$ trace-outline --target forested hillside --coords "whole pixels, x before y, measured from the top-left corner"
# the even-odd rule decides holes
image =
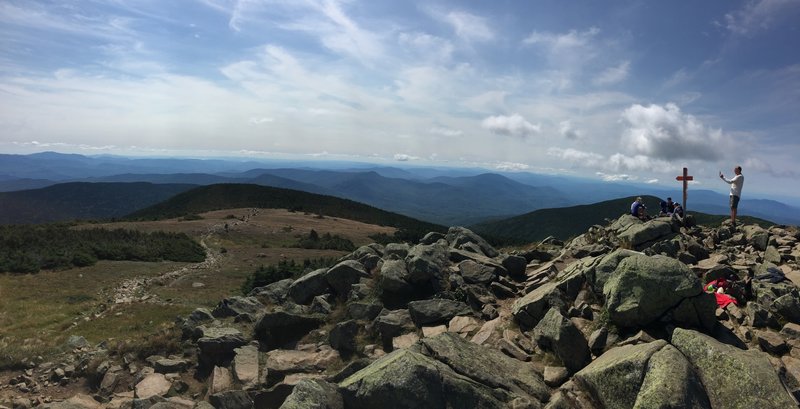
[[[193,262],[204,261],[205,251],[199,244],[184,234],[159,232],[147,233],[121,229],[110,230],[104,229],[71,229],[67,224],[50,224],[48,225],[32,225],[0,226],[0,272],[27,273],[34,273],[44,269],[64,269],[91,265],[100,260],[159,261],[163,260]]]

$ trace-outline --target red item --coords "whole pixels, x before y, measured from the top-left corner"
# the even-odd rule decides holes
[[[716,301],[719,308],[725,308],[728,304],[733,304],[738,306],[738,303],[735,298],[723,293],[715,293]]]

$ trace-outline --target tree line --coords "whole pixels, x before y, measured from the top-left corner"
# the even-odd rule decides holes
[[[162,261],[197,262],[205,260],[205,251],[199,244],[183,233],[154,232],[148,233],[123,229],[75,229],[67,224],[47,224],[45,225],[14,225],[0,226],[0,272],[25,273],[35,273],[41,270],[57,270],[89,266],[100,260]]]

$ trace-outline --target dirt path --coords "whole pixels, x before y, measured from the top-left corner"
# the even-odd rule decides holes
[[[200,244],[206,252],[206,257],[203,262],[187,265],[175,270],[167,272],[155,277],[136,277],[124,280],[117,287],[103,292],[106,302],[99,305],[84,317],[83,321],[99,319],[115,311],[118,306],[137,302],[161,304],[167,304],[156,295],[148,291],[154,286],[169,286],[191,273],[195,273],[200,270],[212,271],[220,266],[220,253],[207,246],[206,241],[221,232],[227,232],[237,226],[249,223],[250,218],[258,214],[259,209],[250,209],[249,213],[240,219],[235,219],[227,222],[210,225],[205,233],[201,236]],[[72,327],[78,325],[81,321],[74,321]]]

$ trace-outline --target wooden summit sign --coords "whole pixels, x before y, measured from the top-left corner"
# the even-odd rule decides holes
[[[686,215],[687,207],[687,198],[688,182],[693,180],[693,176],[688,175],[688,171],[686,167],[683,167],[683,176],[676,176],[676,180],[683,182],[683,201],[682,206],[684,211],[684,215]]]

